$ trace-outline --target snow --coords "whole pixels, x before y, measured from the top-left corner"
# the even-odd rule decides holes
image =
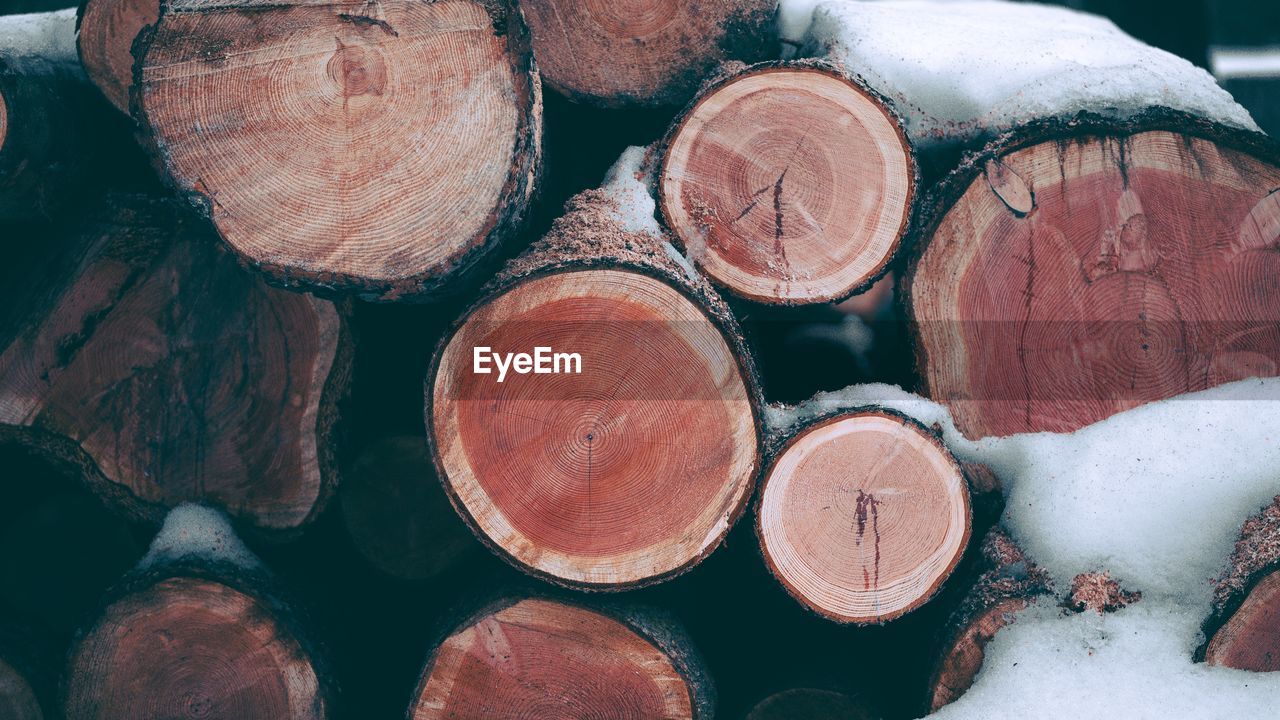
[[[217,510],[197,504],[181,504],[168,513],[161,529],[154,539],[146,555],[138,565],[141,570],[193,557],[208,562],[220,562],[234,564],[246,569],[261,568],[261,562],[238,538],[225,515]]]
[[[1254,47],[1239,48],[1235,47],[1215,46],[1210,48],[1210,63],[1214,76],[1221,80],[1245,78],[1273,78],[1280,77],[1280,46],[1262,48]]]
[[[626,149],[606,174],[601,189],[613,199],[616,206],[619,225],[626,232],[643,233],[663,237],[663,232],[656,219],[656,204],[652,190],[654,173],[648,147],[632,146]]]
[[[1034,119],[1073,116],[1083,110],[1123,120],[1149,107],[1163,106],[1210,118],[1227,125],[1256,130],[1252,117],[1206,72],[1183,59],[1133,39],[1104,18],[1067,9],[1036,4],[983,1],[896,0],[892,1],[827,0],[822,2],[783,0],[780,15],[784,42],[802,43],[805,56],[826,56],[858,74],[888,98],[904,117],[909,135],[923,151],[950,144],[969,144]],[[804,32],[797,30],[810,10],[813,18]]]
[[[1280,695],[1280,674],[1254,674],[1192,663],[1192,653],[1203,641],[1199,627],[1209,613],[1213,579],[1222,571],[1243,522],[1280,492],[1280,379],[1255,379],[1145,405],[1069,434],[1040,433],[969,441],[957,431],[946,408],[887,385],[864,385],[818,396],[798,408],[771,408],[766,421],[780,429],[831,410],[873,404],[897,409],[941,430],[945,442],[961,460],[986,464],[1001,478],[1008,500],[1003,523],[1018,543],[1065,588],[1076,574],[1106,570],[1127,590],[1142,591],[1142,600],[1116,613],[1067,615],[1048,602],[1024,612],[990,644],[979,681],[964,697],[934,715],[942,720],[1099,717],[1215,719],[1269,717]]]
[[[52,61],[79,68],[75,37],[76,8],[68,8],[52,12],[15,15],[0,17],[0,60],[10,62],[17,58],[28,59],[34,58]]]

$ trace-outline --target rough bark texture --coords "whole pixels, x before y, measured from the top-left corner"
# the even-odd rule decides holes
[[[428,376],[426,417],[434,458],[453,504],[483,540],[518,567],[555,583],[590,589],[618,589],[652,583],[687,570],[711,552],[744,509],[759,465],[759,391],[753,366],[738,327],[726,305],[660,236],[624,230],[616,199],[600,190],[578,195],[546,237],[506,267],[440,345]],[[508,377],[499,385],[492,375],[473,375],[473,347],[492,346],[494,352],[531,352],[535,344],[582,354],[581,375]]]
[[[335,483],[335,422],[349,378],[350,341],[344,320],[332,303],[269,288],[222,253],[204,225],[169,201],[143,196],[110,196],[66,239],[49,241],[30,257],[0,319],[0,438],[13,439],[51,457],[76,464],[96,493],[136,518],[157,520],[166,508],[188,499],[218,504],[263,533],[289,534],[316,517]]]
[[[1280,254],[1280,152],[1266,136],[1230,129],[1171,111],[1153,111],[1131,122],[1118,123],[1088,116],[1031,125],[1004,136],[967,161],[930,195],[904,293],[926,394],[951,406],[960,429],[970,437],[1041,431],[1071,431],[1136,405],[1249,377],[1280,373]]]
[[[1212,664],[1259,672],[1280,670],[1280,496],[1274,502],[1245,523],[1225,573],[1219,578],[1215,591],[1211,615],[1204,624],[1205,645],[1198,650],[1196,658]]]
[[[541,170],[541,92],[523,21],[505,0],[422,3],[400,0],[371,4],[350,0],[323,6],[305,2],[179,0],[164,7],[159,21],[137,40],[132,106],[172,184],[205,210],[242,262],[265,273],[275,284],[317,291],[354,294],[375,301],[428,298],[456,288],[462,279],[480,270],[522,222]]]
[[[544,597],[524,595],[508,597],[489,603],[447,633],[429,656],[408,712],[408,720],[482,720],[495,717],[557,715],[565,713],[586,717],[601,715],[623,718],[661,717],[676,720],[708,720],[714,716],[715,692],[698,653],[680,627],[668,616],[641,607],[614,605],[586,605]]]
[[[83,0],[77,12],[77,50],[85,73],[112,105],[126,115],[130,112],[129,105],[133,82],[133,43],[145,28],[155,23],[160,15],[161,0]]]

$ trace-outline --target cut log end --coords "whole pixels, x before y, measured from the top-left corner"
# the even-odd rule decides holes
[[[746,720],[873,720],[874,716],[863,703],[845,694],[829,690],[806,688],[796,688],[774,694],[759,702],[747,715]]]
[[[1069,432],[1140,404],[1243,379],[1280,374],[1280,168],[1232,147],[1247,145],[1227,130],[1205,129],[1202,135],[1157,129],[1128,133],[1112,124],[1111,129],[1023,146],[988,150],[987,157],[952,179],[953,192],[909,278],[909,304],[929,395],[951,404],[959,428],[971,438],[1043,431]]]
[[[739,362],[719,329],[690,298],[668,283],[629,270],[597,269],[538,275],[483,303],[463,323],[441,353],[432,390],[431,418],[438,460],[456,503],[479,533],[520,566],[563,584],[604,589],[644,584],[691,566],[716,547],[750,494],[758,446],[753,406]],[[579,361],[553,359],[545,366],[558,374],[510,374],[498,383],[494,367],[488,375],[474,373],[476,348],[490,348],[493,355],[533,352],[535,347],[579,355]]]
[[[0,658],[0,717],[9,720],[41,720],[45,718],[35,692],[25,676],[2,658]]]
[[[717,283],[737,295],[761,302],[783,304],[818,303],[842,299],[866,287],[884,272],[906,232],[915,191],[915,166],[910,146],[896,118],[885,104],[857,81],[820,65],[782,65],[751,69],[713,87],[691,107],[670,138],[660,177],[660,200],[665,218],[691,257]]]
[[[518,223],[531,196],[539,162],[541,98],[518,13],[493,14],[501,3],[389,1],[370,9],[360,5],[270,4],[251,14],[190,1],[191,11],[165,13],[147,41],[138,90],[143,114],[169,173],[180,188],[201,198],[224,239],[249,263],[285,284],[323,290],[349,291],[379,301],[437,293],[456,274],[467,272]]]
[[[935,711],[955,701],[972,686],[984,662],[986,646],[1002,628],[1008,625],[1014,615],[1027,607],[1028,601],[1022,598],[1011,598],[999,602],[972,619],[953,639],[942,655],[931,684],[930,710]]]
[[[72,653],[66,708],[68,720],[158,717],[197,717],[278,720],[311,720],[326,717],[327,707],[317,673],[308,655],[280,623],[269,605],[218,582],[192,578],[169,578],[114,602]],[[172,658],[174,662],[156,662],[157,658]]]
[[[938,439],[917,423],[886,411],[872,410],[843,414],[811,425],[791,439],[769,469],[761,496],[757,527],[767,565],[788,591],[811,610],[838,622],[868,624],[893,620],[925,603],[949,576],[965,550],[970,531],[970,502],[966,482],[959,465]]]
[[[521,3],[544,82],[572,99],[608,106],[629,105],[677,105],[687,101],[707,73],[727,59],[756,59],[764,54],[766,30],[776,3],[766,0],[690,2],[686,0],[628,0],[622,3],[603,0],[541,0]]]
[[[705,709],[695,708],[697,693],[675,659],[652,640],[616,618],[576,606],[540,599],[525,599],[482,614],[453,632],[436,650],[425,671],[409,713],[410,720],[480,720],[499,717],[584,717],[693,719]]]
[[[1254,586],[1237,610],[1211,639],[1205,652],[1205,661],[1209,664],[1259,672],[1280,671],[1280,570],[1266,576]]]
[[[86,74],[112,105],[127,115],[131,112],[129,106],[133,77],[133,65],[132,44],[143,28],[156,23],[160,12],[160,2],[156,0],[88,0],[82,5],[78,20],[77,47]]]

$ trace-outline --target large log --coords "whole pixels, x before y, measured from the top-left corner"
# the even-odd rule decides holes
[[[384,301],[438,294],[460,276],[473,272],[521,224],[541,166],[541,95],[523,22],[505,0],[367,3],[350,0],[321,5],[307,2],[177,0],[166,5],[155,25],[137,40],[133,109],[175,187],[204,209],[241,260],[284,286],[358,294],[361,298]]]
[[[745,507],[759,463],[759,394],[753,365],[730,309],[672,248],[654,224],[639,170],[623,161],[615,169],[606,190],[589,191],[573,199],[550,233],[500,274],[442,342],[428,376],[425,413],[435,462],[455,507],[488,545],[521,569],[562,585],[597,589],[621,589],[656,582],[687,570],[714,550]],[[576,364],[544,365],[558,374],[508,372],[504,377],[488,359],[480,373],[476,354],[534,353],[536,347],[579,356]],[[637,161],[641,148],[633,148],[623,160]]]
[[[919,177],[913,151],[893,106],[862,81],[831,63],[811,60],[757,65],[729,74],[708,86],[674,126],[666,142],[659,192],[662,215],[690,259],[717,284],[734,294],[758,302],[789,305],[838,301],[869,288],[888,268],[910,226]]]
[[[8,322],[0,324],[0,435],[77,466],[96,492],[135,518],[159,520],[166,508],[185,500],[203,500],[224,507],[241,520],[268,534],[290,534],[317,516],[335,484],[334,433],[338,405],[348,384],[351,347],[344,321],[333,303],[269,288],[223,253],[203,223],[182,213],[175,203],[143,196],[112,196],[66,239],[47,240],[23,280],[6,287]]]
[[[907,313],[916,337],[918,360],[926,394],[951,406],[960,430],[970,437],[1042,431],[1068,432],[1140,404],[1249,377],[1277,375],[1280,363],[1280,185],[1280,150],[1264,137],[1169,111],[1156,111],[1123,123],[1092,117],[1032,124],[1005,136],[965,162],[933,194],[905,287]]]
[[[1280,496],[1274,502],[1246,522],[1228,564],[1228,569],[1218,581],[1214,595],[1212,611],[1204,626],[1205,643],[1197,652],[1197,658],[1210,664],[1257,672],[1280,671]]]
[[[599,609],[537,597],[514,597],[491,603],[452,630],[430,654],[408,712],[408,720],[485,720],[510,717],[572,717],[661,718],[672,720],[709,720],[714,714],[715,694],[697,653],[684,634],[669,618],[636,608]]]
[[[160,15],[161,0],[83,0],[77,12],[77,49],[84,72],[113,106],[128,116],[134,76],[132,46],[145,27],[155,23]]]
[[[520,5],[531,32],[533,47],[543,79],[552,88],[574,100],[608,106],[633,105],[678,105],[687,101],[707,75],[725,60],[757,61],[770,56],[770,27],[776,0],[634,0],[624,3],[595,0],[521,0]]]
[[[801,421],[774,433],[769,445],[774,449],[759,498],[756,529],[767,566],[785,589],[807,608],[836,622],[864,624],[888,622],[916,609],[932,598],[963,556],[970,535],[971,511],[967,482],[961,466],[933,433],[905,415],[879,408],[852,408]]]
[[[197,717],[212,720],[320,720],[332,714],[332,689],[290,607],[282,601],[274,583],[216,510],[184,505],[171,513],[144,561],[109,594],[102,611],[80,635],[71,649],[66,686],[66,720]]]

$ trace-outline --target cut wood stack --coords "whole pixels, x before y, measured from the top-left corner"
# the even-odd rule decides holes
[[[1280,496],[1275,501],[1245,523],[1226,572],[1219,580],[1215,590],[1212,613],[1204,625],[1205,644],[1196,652],[1199,658],[1210,664],[1257,672],[1280,671]]]

